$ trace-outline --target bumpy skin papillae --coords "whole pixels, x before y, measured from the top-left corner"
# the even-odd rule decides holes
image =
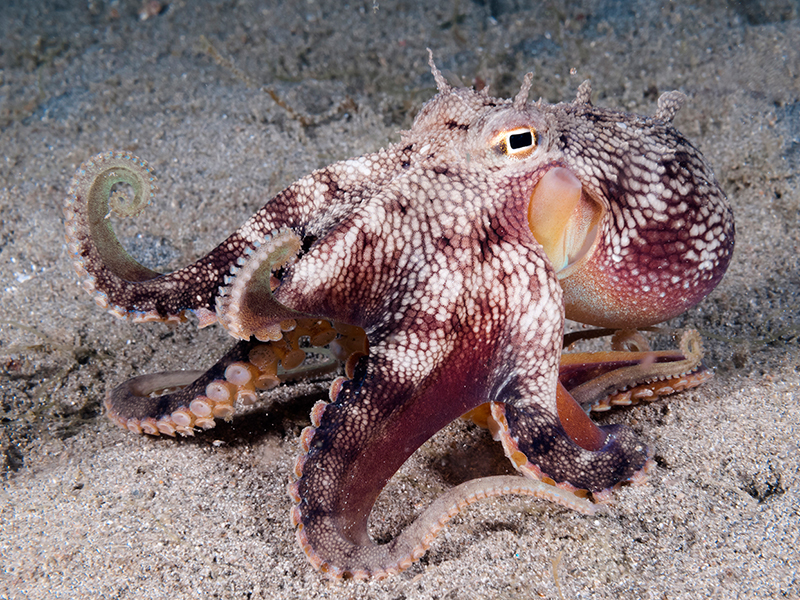
[[[207,256],[177,272],[161,276],[139,265],[125,254],[105,221],[110,179],[127,169],[146,182],[150,174],[138,160],[121,154],[96,157],[77,174],[67,206],[68,242],[86,287],[115,314],[142,320],[177,320],[185,310],[195,310],[204,326],[218,319],[237,338],[259,337],[266,343],[243,341],[200,382],[161,398],[143,399],[158,387],[186,383],[177,376],[133,381],[110,394],[110,413],[130,429],[153,433],[187,433],[228,415],[236,398],[252,400],[255,389],[272,385],[276,361],[291,369],[297,348],[291,334],[311,329],[323,320],[363,328],[370,343],[338,324],[339,357],[346,358],[346,375],[331,386],[331,404],[318,404],[301,441],[303,450],[290,491],[296,503],[292,513],[300,543],[314,565],[334,576],[381,576],[402,569],[421,554],[454,507],[496,493],[536,493],[584,509],[565,489],[581,488],[598,492],[635,477],[646,466],[647,450],[624,426],[596,428],[558,380],[565,290],[567,313],[592,323],[626,328],[659,321],[699,301],[722,278],[733,244],[732,216],[700,154],[668,123],[677,108],[677,95],[664,96],[657,117],[647,118],[591,107],[587,84],[572,104],[527,103],[530,76],[514,101],[491,98],[486,93],[450,88],[433,66],[439,94],[422,109],[413,126],[395,146],[312,173],[271,200],[242,227]],[[530,477],[548,476],[564,489],[486,479],[452,491],[445,499],[394,543],[376,548],[367,534],[368,512],[387,480],[416,448],[451,420],[483,403],[491,402],[493,430],[517,468]],[[639,384],[648,369],[617,379]],[[575,207],[547,220],[562,200]]]

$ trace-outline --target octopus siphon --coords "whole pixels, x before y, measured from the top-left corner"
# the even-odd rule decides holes
[[[679,92],[664,93],[652,118],[593,106],[589,81],[581,84],[572,103],[530,102],[531,73],[514,99],[494,99],[487,91],[452,87],[429,58],[430,65],[438,90],[395,145],[312,172],[281,192],[206,256],[169,274],[153,271],[130,256],[115,236],[109,215],[138,215],[156,194],[155,177],[145,162],[122,151],[91,157],[76,171],[65,206],[67,245],[83,286],[103,309],[134,322],[182,322],[193,312],[202,328],[217,322],[239,341],[208,371],[180,371],[135,377],[109,392],[104,403],[111,420],[137,434],[176,436],[210,428],[302,368],[308,352],[322,347],[340,373],[330,386],[329,401],[314,405],[289,487],[296,538],[313,566],[333,577],[385,577],[403,570],[421,557],[445,522],[473,500],[505,494],[529,494],[589,514],[620,483],[641,480],[650,465],[648,448],[624,425],[596,426],[587,413],[661,396],[696,385],[708,378],[697,332],[685,332],[676,350],[652,351],[637,331],[676,316],[699,302],[721,281],[734,249],[734,223],[729,203],[702,155],[671,123],[684,98]],[[368,518],[380,491],[408,457],[437,431],[463,415],[490,429],[519,474],[479,478],[449,489],[392,541],[377,545],[368,536]],[[577,338],[603,334],[616,329],[610,352],[566,353],[561,349]],[[564,317],[604,329],[564,337]]]

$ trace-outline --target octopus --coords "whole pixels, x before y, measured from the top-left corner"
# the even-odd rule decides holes
[[[134,322],[183,322],[191,312],[202,328],[217,322],[239,341],[207,371],[174,371],[132,378],[109,392],[104,403],[111,420],[136,434],[176,436],[209,429],[281,382],[319,370],[341,369],[330,385],[329,401],[318,401],[299,440],[300,451],[289,488],[296,539],[313,566],[333,578],[387,577],[422,557],[447,520],[476,499],[526,493],[590,515],[621,483],[641,481],[651,464],[650,451],[631,429],[621,424],[596,426],[588,412],[655,398],[697,385],[708,378],[698,333],[687,330],[674,350],[653,351],[638,330],[666,321],[700,302],[721,281],[734,249],[734,223],[728,201],[701,153],[671,123],[685,97],[676,91],[662,94],[654,117],[593,106],[589,81],[580,84],[574,101],[555,104],[528,101],[532,74],[528,74],[514,99],[495,99],[486,91],[450,86],[430,57],[429,64],[439,92],[424,105],[398,144],[312,172],[278,194],[211,252],[184,268],[161,274],[135,261],[117,239],[109,215],[138,215],[156,194],[155,176],[144,161],[124,152],[108,152],[86,160],[74,176],[65,205],[67,247],[83,286],[103,309]],[[463,415],[488,428],[519,474],[480,477],[449,489],[393,540],[378,545],[369,537],[368,518],[382,488],[413,452],[450,422]],[[563,352],[576,340],[614,333],[610,351]],[[600,329],[564,335],[565,317]],[[317,365],[306,365],[309,354],[318,357]]]

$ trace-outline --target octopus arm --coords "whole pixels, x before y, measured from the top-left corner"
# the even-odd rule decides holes
[[[640,332],[620,330],[613,335],[611,351],[584,353],[564,353],[561,358],[559,380],[584,410],[605,411],[616,405],[631,405],[643,400],[654,400],[661,396],[692,388],[710,379],[713,375],[703,364],[703,350],[701,338],[696,330],[686,330],[680,335],[679,349],[652,351]]]
[[[239,342],[213,366],[205,372],[192,370],[165,372],[139,376],[126,381],[107,393],[105,405],[109,418],[120,426],[136,433],[173,436],[177,433],[192,436],[195,428],[207,429],[215,427],[215,418],[230,418],[233,413],[235,400],[246,398],[247,385],[234,385],[237,375],[241,379],[243,375],[250,381],[255,379],[251,374],[256,372],[252,365],[245,366],[257,342]],[[255,398],[254,385],[250,382],[249,392]]]
[[[93,294],[97,303],[119,317],[130,317],[135,321],[183,321],[187,310],[196,311],[202,327],[215,322],[214,298],[237,259],[255,242],[264,240],[280,223],[261,222],[259,228],[240,229],[206,256],[194,263],[170,273],[162,274],[142,265],[129,255],[117,238],[109,218],[112,213],[123,217],[139,215],[156,194],[155,176],[145,162],[127,153],[110,152],[93,157],[81,165],[72,182],[65,206],[67,242],[76,269],[86,290]],[[133,197],[127,197],[118,188],[122,183],[131,187]]]
[[[483,406],[470,415],[477,423],[487,425],[503,444],[506,454],[518,470],[531,477],[551,479],[568,489],[586,489],[601,497],[605,491],[625,481],[636,481],[649,467],[648,452],[632,431],[621,425],[597,427],[587,415],[587,411],[605,411],[615,405],[629,405],[694,387],[708,380],[712,375],[702,364],[702,344],[697,332],[689,329],[681,335],[679,349],[652,351],[644,337],[637,331],[621,330],[613,334],[611,351],[561,354],[559,380],[554,401],[546,397],[537,402],[512,401],[491,403],[488,414]]]
[[[155,176],[145,161],[124,152],[110,152],[94,156],[81,165],[72,181],[65,206],[67,244],[84,288],[94,295],[96,303],[120,318],[129,317],[136,322],[185,320],[185,311],[194,311],[203,327],[217,322],[216,299],[229,276],[236,273],[249,253],[263,245],[281,246],[283,257],[271,261],[271,266],[276,267],[293,258],[306,240],[299,237],[308,234],[312,241],[334,225],[350,204],[358,201],[359,182],[366,186],[377,185],[373,172],[387,162],[386,153],[360,159],[358,170],[347,162],[335,164],[295,183],[270,201],[241,227],[204,257],[193,263],[170,273],[162,274],[141,264],[128,253],[119,241],[111,225],[110,214],[126,217],[139,215],[155,196],[157,189]],[[290,318],[291,314],[277,309],[274,302],[271,310],[263,311],[276,320]],[[133,194],[126,196],[119,188],[121,184],[130,186]]]
[[[647,449],[630,429],[622,425],[596,426],[560,383],[556,396],[557,410],[553,412],[538,407],[522,406],[506,403],[492,403],[490,428],[503,445],[506,454],[517,469],[528,477],[556,482],[559,486],[572,491],[587,490],[597,494],[603,493],[622,482],[634,480],[648,465]]]
[[[213,429],[216,419],[229,420],[233,415],[236,404],[248,405],[256,403],[260,391],[273,388],[282,382],[300,377],[326,375],[339,367],[339,358],[344,359],[353,354],[363,355],[367,350],[363,331],[354,331],[352,327],[323,320],[302,318],[295,321],[275,340],[264,342],[254,339],[238,342],[207,371],[175,371],[139,376],[122,383],[107,394],[105,405],[109,416],[116,424],[135,433],[154,435],[193,435],[195,429]],[[315,354],[329,357],[304,366],[307,353],[300,343],[301,338],[307,339]],[[330,345],[336,356],[321,347]]]
[[[380,492],[394,473],[419,446],[448,423],[482,402],[480,376],[467,374],[447,360],[420,380],[411,373],[402,357],[379,345],[359,361],[351,373],[352,379],[338,379],[331,388],[332,403],[319,403],[312,413],[312,426],[303,432],[301,443],[303,451],[294,470],[298,480],[290,486],[290,494],[296,502],[292,515],[300,544],[314,566],[334,577],[384,577],[402,570],[421,557],[445,522],[465,506],[481,498],[505,494],[527,494],[548,499],[588,514],[594,513],[594,506],[565,490],[515,476],[477,479],[452,489],[432,504],[415,522],[389,543],[378,545],[370,539],[367,528],[370,511]]]

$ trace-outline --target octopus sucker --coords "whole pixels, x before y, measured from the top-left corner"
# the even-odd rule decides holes
[[[317,170],[276,195],[207,255],[174,272],[161,274],[133,260],[117,239],[108,215],[134,216],[156,199],[155,175],[143,159],[113,151],[88,159],[76,172],[65,205],[66,244],[82,286],[102,309],[137,323],[180,323],[193,313],[200,328],[219,322],[237,343],[207,371],[139,376],[110,390],[105,403],[110,419],[131,432],[155,436],[193,435],[257,401],[259,394],[288,380],[341,370],[330,386],[328,402],[317,402],[301,437],[289,495],[298,544],[313,567],[333,578],[390,577],[420,558],[449,518],[474,501],[506,494],[531,494],[588,515],[622,483],[640,483],[652,467],[651,452],[626,425],[595,425],[589,413],[654,399],[698,385],[712,375],[703,365],[699,334],[687,330],[674,350],[653,351],[636,330],[658,324],[695,306],[719,284],[731,259],[735,232],[731,209],[705,158],[671,123],[684,98],[678,92],[663,94],[652,117],[592,106],[590,83],[581,83],[574,101],[555,104],[527,100],[534,79],[528,73],[514,99],[491,98],[486,91],[450,87],[431,59],[429,65],[439,93],[425,104],[398,144]],[[374,502],[390,478],[414,451],[451,421],[464,415],[489,429],[521,476],[476,479],[447,491],[395,538],[382,546],[371,542],[367,525]],[[616,331],[610,352],[564,352],[575,340]],[[564,336],[564,317],[605,330]]]

